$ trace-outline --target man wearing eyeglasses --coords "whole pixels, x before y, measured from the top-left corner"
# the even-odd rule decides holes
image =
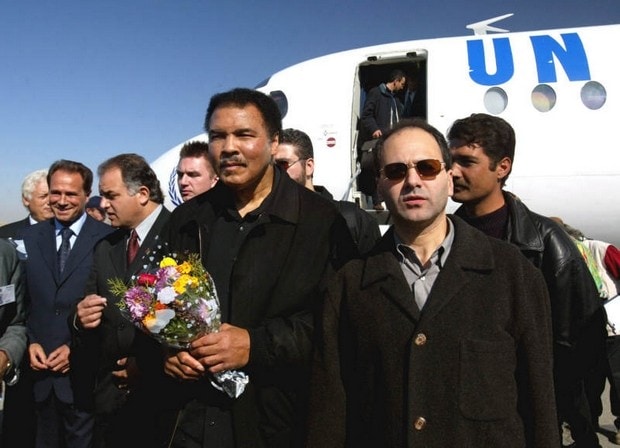
[[[326,187],[313,184],[314,164],[314,155],[312,142],[309,136],[303,131],[289,128],[282,131],[274,160],[276,165],[280,166],[293,180],[334,203],[347,222],[348,227],[360,253],[364,254],[370,250],[381,236],[377,220],[368,213],[350,201],[336,201]]]
[[[329,286],[324,303],[311,384],[307,447],[351,447],[402,446],[543,447],[556,448],[561,445],[556,423],[553,392],[550,309],[543,276],[509,244],[487,236],[455,217],[446,215],[445,208],[453,189],[448,148],[443,135],[423,120],[403,120],[382,137],[376,150],[378,187],[395,222],[367,257],[347,263]]]
[[[580,253],[567,234],[552,220],[531,211],[516,197],[503,189],[512,168],[515,146],[515,132],[508,122],[498,117],[479,113],[455,121],[448,132],[453,165],[454,191],[453,200],[464,204],[454,213],[486,234],[512,243],[543,273],[549,293],[553,322],[555,386],[559,423],[566,421],[569,425],[577,447],[599,447],[598,438],[594,430],[584,392],[584,376],[603,357],[606,333],[604,314],[595,284]]]

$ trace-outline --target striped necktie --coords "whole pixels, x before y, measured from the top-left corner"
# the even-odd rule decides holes
[[[71,236],[73,235],[73,231],[68,227],[63,227],[60,232],[62,240],[58,252],[58,262],[59,270],[62,274],[71,249],[70,240]]]

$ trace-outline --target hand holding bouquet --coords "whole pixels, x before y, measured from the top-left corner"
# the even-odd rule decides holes
[[[218,331],[221,324],[219,302],[213,280],[203,266],[197,254],[190,254],[186,260],[180,263],[172,256],[165,256],[153,272],[142,272],[129,287],[120,279],[109,279],[111,292],[122,298],[118,303],[121,313],[137,327],[147,334],[167,345],[179,349],[188,349],[191,341],[205,334]],[[248,375],[242,372],[232,370],[214,374],[213,385],[233,398],[239,397],[248,381]]]

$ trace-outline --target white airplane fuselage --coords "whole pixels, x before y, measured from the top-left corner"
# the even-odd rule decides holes
[[[518,196],[533,211],[548,216],[557,216],[589,237],[620,245],[620,201],[616,196],[620,190],[620,143],[612,132],[620,117],[620,60],[610,53],[610,45],[620,41],[620,24],[581,28],[467,36],[392,43],[336,53],[297,64],[276,73],[257,89],[273,96],[282,105],[284,126],[303,130],[312,138],[315,156],[315,184],[325,186],[335,197],[359,201],[362,197],[355,186],[357,127],[365,92],[391,69],[411,67],[424,75],[426,90],[426,116],[430,124],[445,133],[455,120],[481,111],[504,118],[515,128],[517,144],[513,166],[506,188]],[[173,185],[170,178],[178,159],[179,144],[157,159],[153,165],[164,186]],[[168,198],[174,198],[175,192],[168,190]],[[450,203],[449,210],[454,210],[458,204]]]

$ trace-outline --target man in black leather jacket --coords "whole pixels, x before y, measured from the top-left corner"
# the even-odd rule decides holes
[[[584,376],[603,354],[605,335],[604,311],[593,280],[581,255],[566,233],[552,220],[531,211],[514,195],[502,189],[511,171],[515,145],[514,129],[503,119],[485,114],[473,114],[468,117],[455,121],[447,134],[453,159],[454,201],[464,204],[454,213],[488,235],[512,242],[543,273],[549,292],[551,302],[554,345],[554,375],[558,413],[558,423],[568,422],[577,447],[600,447],[591,419],[583,387]]]
[[[371,250],[381,237],[378,221],[372,216],[353,202],[335,200],[330,192],[323,186],[315,185],[313,180],[315,167],[314,151],[311,139],[305,132],[297,129],[287,128],[282,131],[274,159],[275,164],[281,167],[294,180],[299,184],[318,194],[335,204],[346,221],[352,236],[360,254],[364,254]]]

